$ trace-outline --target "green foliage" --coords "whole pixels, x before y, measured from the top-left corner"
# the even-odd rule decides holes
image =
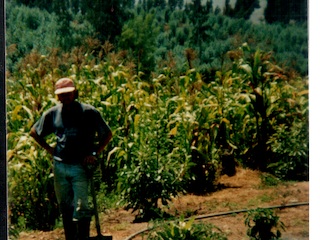
[[[238,18],[243,18],[247,20],[249,19],[255,8],[259,8],[259,1],[255,0],[237,0],[234,8],[231,7],[229,1],[226,1],[225,6],[225,14],[228,16]]]
[[[237,67],[240,72],[240,78],[244,80],[242,91],[245,92],[250,99],[250,112],[255,117],[256,123],[256,132],[255,136],[256,142],[256,149],[253,148],[254,159],[259,160],[258,162],[251,161],[251,163],[262,170],[266,170],[267,167],[280,167],[275,171],[280,171],[281,167],[279,163],[290,164],[294,163],[291,170],[300,168],[308,162],[305,157],[309,154],[306,145],[299,146],[294,145],[304,138],[307,145],[307,133],[306,128],[308,124],[308,109],[306,105],[307,101],[306,94],[308,93],[306,80],[288,82],[288,77],[282,69],[272,62],[270,53],[266,53],[257,51],[253,54],[246,57],[246,51],[243,51],[243,56],[237,60]],[[280,146],[282,141],[281,133],[287,135],[291,140],[284,141],[288,145],[284,148],[288,151],[285,158],[280,157],[282,150]],[[295,160],[290,160],[290,156],[296,156]],[[279,176],[282,174],[276,174],[280,177],[289,176],[290,174]],[[284,129],[290,129],[293,131],[288,131]],[[293,115],[298,117],[291,118]],[[299,148],[298,152],[294,149]],[[275,163],[273,159],[276,159]]]
[[[211,224],[205,223],[195,223],[193,218],[188,221],[186,223],[182,217],[180,220],[174,221],[167,223],[160,224],[158,227],[153,230],[148,234],[147,239],[152,240],[166,240],[170,239],[181,240],[187,239],[198,240],[225,240],[228,238],[218,228]]]
[[[9,232],[8,236],[10,236],[10,239],[14,240],[19,239],[19,231],[15,226],[11,225],[9,225]]]
[[[52,85],[46,83],[46,87],[42,87],[45,83],[40,81],[41,65],[37,65],[36,69],[29,68],[24,74],[24,77],[16,81],[8,80],[7,85],[8,92],[7,97],[7,127],[8,133],[7,137],[8,145],[7,160],[8,158],[9,197],[10,219],[11,224],[16,225],[18,229],[35,229],[50,230],[54,225],[56,220],[59,216],[58,207],[54,193],[52,167],[51,161],[41,148],[34,146],[33,140],[28,134],[30,128],[34,122],[39,116],[39,112],[54,104],[51,100],[46,98],[44,102],[44,96],[48,96],[48,90],[52,89]],[[34,90],[39,87],[39,91]]]
[[[55,221],[59,216],[58,208],[54,193],[52,168],[50,160],[45,156],[44,152],[34,147],[28,148],[31,137],[25,136],[21,136],[15,147],[8,152],[8,159],[9,163],[8,172],[8,178],[15,180],[9,182],[9,203],[11,224],[16,224],[21,229],[32,229],[51,230],[54,225]],[[9,141],[12,139],[10,136]]]
[[[54,81],[63,76],[69,76],[75,80],[80,94],[80,100],[93,105],[102,112],[103,116],[113,129],[114,137],[104,153],[101,165],[101,183],[98,200],[107,208],[115,204],[104,199],[104,194],[114,190],[124,205],[139,212],[141,218],[153,218],[152,214],[160,215],[158,203],[167,204],[171,197],[181,192],[205,193],[214,190],[216,182],[221,174],[233,175],[236,162],[249,167],[262,169],[271,173],[278,179],[306,180],[308,176],[308,81],[298,75],[307,76],[308,40],[306,23],[285,24],[263,24],[253,25],[248,21],[230,18],[212,10],[208,1],[206,6],[197,1],[183,7],[183,1],[169,1],[167,8],[164,1],[144,1],[135,8],[132,1],[93,2],[89,1],[62,1],[16,0],[6,2],[7,46],[7,109],[9,200],[11,223],[19,228],[51,229],[58,217],[57,207],[53,193],[51,169],[51,160],[32,140],[28,134],[31,126],[45,110],[58,103],[53,94]],[[255,1],[237,1],[233,15],[246,18]],[[284,9],[273,5],[269,0],[268,11],[275,14]],[[265,184],[275,184],[272,178],[266,177]],[[296,8],[303,13],[305,0]],[[248,4],[248,8],[239,5],[240,2]],[[284,20],[295,19],[292,14]],[[118,43],[113,45],[105,39]]]
[[[278,98],[283,100],[280,106],[279,99],[274,105],[274,109],[279,109],[281,105],[282,111],[277,110],[280,114],[275,118],[272,119],[278,123],[269,139],[270,148],[274,154],[278,161],[274,162],[268,166],[274,173],[277,176],[284,179],[301,179],[305,176],[308,176],[308,160],[309,152],[308,148],[309,142],[309,137],[308,128],[309,124],[308,115],[309,114],[308,107],[308,85],[307,81],[298,81],[294,82],[289,82],[292,84],[285,84],[282,89],[284,90]]]
[[[94,33],[97,34],[99,39],[103,42],[107,40],[113,42],[117,36],[121,33],[122,25],[130,16],[130,9],[133,8],[134,0],[101,1],[90,1],[84,0],[80,1],[76,0],[64,1],[63,2],[56,0],[51,1],[35,0],[30,1],[22,0],[12,0],[14,4],[19,3],[31,8],[38,8],[49,12],[58,16],[58,22],[61,23],[60,34],[65,41],[72,36],[74,30],[71,25],[75,23],[80,14],[82,21],[87,23],[91,26],[94,26]],[[67,49],[74,46],[73,43],[61,42]]]
[[[119,194],[118,194],[114,191],[110,191],[110,189],[106,184],[104,181],[102,181],[101,169],[98,168],[93,177],[95,189],[98,212],[104,212],[104,213],[108,212],[108,210],[112,209],[116,209],[123,206],[118,204],[120,199]],[[91,204],[92,209],[93,207],[93,202],[91,194],[89,197],[89,204]]]
[[[8,156],[9,200],[12,223],[25,227],[44,229],[53,228],[55,221],[51,222],[46,218],[58,219],[56,206],[54,201],[51,172],[51,161],[44,151],[37,146],[28,135],[31,126],[45,110],[58,103],[53,94],[54,81],[63,76],[69,76],[74,79],[79,91],[79,99],[96,107],[101,113],[112,129],[114,137],[103,154],[100,166],[101,174],[98,200],[107,208],[114,204],[105,200],[106,193],[113,192],[119,196],[123,205],[137,212],[142,219],[148,219],[163,215],[159,203],[165,205],[177,194],[183,192],[203,193],[213,191],[220,175],[226,173],[230,175],[234,174],[235,162],[257,169],[257,163],[262,160],[257,149],[260,143],[259,132],[264,121],[268,129],[264,144],[266,153],[266,170],[281,178],[303,178],[308,167],[308,127],[308,92],[306,80],[284,70],[271,61],[271,56],[267,52],[250,50],[247,45],[228,52],[233,61],[229,69],[216,71],[212,81],[205,81],[203,76],[197,69],[188,69],[181,75],[174,64],[162,69],[151,79],[143,80],[143,73],[136,74],[136,70],[129,57],[123,52],[115,53],[110,51],[113,46],[107,42],[102,46],[99,41],[90,38],[85,41],[82,47],[74,48],[72,52],[67,54],[55,48],[46,57],[34,51],[25,57],[19,66],[19,70],[8,76],[7,82]],[[263,96],[263,111],[256,107],[258,96]],[[48,138],[50,143],[54,143],[54,138]]]
[[[235,12],[235,16],[234,17],[240,18],[249,19],[251,15],[255,9],[260,7],[259,5],[259,1],[255,0],[241,0],[236,1],[234,12]]]
[[[280,179],[276,177],[271,174],[266,173],[262,173],[264,174],[261,174],[260,179],[261,177],[261,182],[263,186],[276,186],[280,183]]]
[[[38,8],[30,8],[23,5],[19,6],[12,3],[8,2],[6,6],[6,43],[8,55],[7,56],[7,68],[11,73],[16,67],[20,60],[32,52],[36,51],[44,55],[49,54],[52,49],[57,48],[70,49],[83,43],[84,39],[94,34],[94,30],[91,24],[78,14],[72,17],[73,21],[61,20],[57,15]]]
[[[278,216],[274,215],[274,213],[269,209],[259,209],[259,208],[255,210],[250,210],[246,216],[245,223],[246,226],[248,227],[247,234],[250,238],[251,239],[258,239],[262,240],[267,239],[280,239],[281,235],[281,230],[285,230],[285,228],[284,224],[280,221]]]
[[[279,22],[285,23],[289,23],[291,21],[307,21],[308,13],[308,1],[306,0],[286,1],[284,0],[268,0],[267,6],[265,10],[265,18],[268,23]]]
[[[24,6],[16,6],[9,2],[6,5],[6,44],[8,48],[7,65],[10,71],[12,69],[13,65],[33,49],[39,50],[44,53],[47,53],[47,47],[59,47],[57,40],[59,36],[57,33],[59,26],[57,22],[57,17],[46,12],[36,8],[32,9]]]
[[[235,19],[205,11],[205,7],[200,7],[195,3],[186,5],[187,11],[191,13],[186,16],[185,11],[164,12],[165,10],[158,10],[157,15],[162,12],[168,16],[164,19],[155,18],[155,25],[161,26],[157,39],[158,44],[155,58],[162,62],[165,56],[165,53],[172,52],[176,66],[182,72],[186,70],[182,66],[186,64],[186,58],[184,54],[185,49],[190,48],[194,49],[197,54],[194,63],[192,67],[199,69],[202,73],[211,70],[220,70],[229,69],[231,63],[227,52],[233,49],[240,47],[243,42],[249,42],[252,49],[256,50],[260,48],[266,51],[274,51],[273,56],[277,62],[282,64],[287,68],[297,71],[303,75],[307,75],[307,53],[306,48],[308,44],[307,26],[304,24],[298,24],[286,26],[278,24],[271,25],[265,24],[256,25],[242,19]],[[188,34],[182,29],[188,29]]]
[[[95,1],[85,0],[80,2],[79,11],[76,11],[76,13],[81,12],[83,15],[86,21],[90,22],[94,27],[99,39],[103,42],[107,40],[114,43],[117,36],[121,34],[122,27],[131,15],[130,10],[133,6],[133,1],[122,0],[112,1]]]
[[[155,26],[153,21],[154,17],[152,14],[147,14],[143,15],[139,15],[134,19],[129,21],[124,25],[120,40],[120,47],[130,51],[134,62],[137,67],[137,73],[141,71],[148,74],[151,68],[152,70],[155,64],[154,61],[153,53],[155,49],[155,41],[158,29],[157,26]]]
[[[181,6],[181,1],[168,1],[169,6],[164,7],[164,1],[144,1],[140,4],[134,5],[132,1],[111,1],[107,2],[77,1],[66,1],[62,3],[58,1],[47,2],[39,1],[21,1],[24,5],[15,4],[20,1],[8,1],[7,8],[7,22],[8,64],[11,72],[13,66],[24,54],[36,49],[43,54],[47,54],[47,47],[60,47],[68,51],[80,43],[89,36],[98,38],[102,43],[108,41],[115,45],[117,51],[128,51],[138,71],[142,71],[147,75],[158,70],[159,65],[161,70],[165,64],[167,67],[166,58],[170,52],[171,58],[170,65],[174,64],[181,75],[186,69],[186,62],[185,49],[193,49],[197,55],[191,68],[195,67],[202,73],[230,68],[231,61],[225,53],[240,46],[244,42],[249,42],[252,49],[261,49],[274,52],[274,57],[279,64],[298,72],[304,76],[308,74],[308,38],[307,25],[304,21],[290,25],[278,24],[253,24],[240,17],[248,18],[257,1],[248,0],[244,1],[238,0],[234,9],[229,8],[233,15],[240,18],[231,18],[211,10],[212,1],[208,1],[204,6],[199,0],[186,4],[184,8],[173,6]],[[17,9],[24,16],[22,20],[16,13]],[[270,8],[273,13],[280,8],[275,6]],[[295,3],[290,3],[290,9],[295,7]],[[296,9],[303,11],[303,4]],[[283,1],[282,6],[287,6]],[[275,14],[282,17],[282,14]]]
[[[174,128],[175,121],[169,122],[171,114],[172,107],[167,108],[166,105],[170,102],[174,103],[175,99],[164,101],[168,96],[165,87],[160,86],[163,80],[163,76],[154,80],[152,86],[155,92],[150,94],[149,84],[144,84],[142,89],[138,89],[133,92],[136,98],[131,100],[130,108],[135,108],[136,114],[130,119],[131,125],[130,130],[133,134],[129,134],[126,151],[126,161],[123,162],[123,168],[119,172],[118,186],[124,200],[129,203],[128,207],[133,209],[133,211],[140,209],[139,218],[146,219],[153,218],[158,206],[158,199],[162,200],[162,204],[166,205],[170,198],[178,193],[183,191],[183,183],[189,164],[188,139],[180,139],[185,136],[185,126],[187,119],[182,121],[179,129],[184,132],[179,133],[178,127]],[[126,97],[131,92],[128,84],[125,85]],[[124,150],[118,148],[118,152]]]

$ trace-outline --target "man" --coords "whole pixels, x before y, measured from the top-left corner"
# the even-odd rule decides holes
[[[97,161],[96,156],[101,153],[112,138],[112,133],[109,126],[105,122],[98,111],[92,106],[77,101],[77,91],[73,81],[68,78],[62,78],[57,81],[55,85],[55,93],[61,103],[45,112],[32,128],[30,134],[36,141],[41,146],[54,157],[54,183],[57,200],[61,211],[66,240],[75,239],[88,239],[89,237],[91,214],[88,204],[88,187],[89,177],[87,169]],[[50,146],[44,138],[51,134],[55,134],[56,138],[56,143],[54,147]]]

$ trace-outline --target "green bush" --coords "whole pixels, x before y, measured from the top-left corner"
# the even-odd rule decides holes
[[[269,209],[259,209],[259,208],[255,210],[250,210],[246,216],[245,223],[246,226],[248,227],[247,234],[250,238],[251,239],[263,240],[268,239],[280,239],[281,235],[281,231],[279,230],[285,230],[285,228],[284,224],[280,221],[278,216],[274,215],[274,213]]]
[[[193,219],[186,221],[182,219],[174,221],[167,223],[163,223],[158,226],[148,234],[147,239],[150,240],[167,240],[171,239],[180,240],[190,239],[191,240],[226,240],[227,238],[223,232],[219,229],[213,225],[208,223],[195,223]]]

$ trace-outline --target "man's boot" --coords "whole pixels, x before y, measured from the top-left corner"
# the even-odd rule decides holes
[[[87,218],[80,220],[76,223],[78,223],[78,234],[79,238],[77,239],[82,240],[88,240],[90,235],[90,222],[91,218]]]
[[[68,240],[76,240],[77,232],[77,227],[75,223],[72,219],[73,217],[72,218],[73,211],[68,212],[64,214],[62,214],[63,225],[64,227],[65,239]]]

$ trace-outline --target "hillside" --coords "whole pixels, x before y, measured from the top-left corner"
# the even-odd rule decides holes
[[[237,169],[237,174],[232,177],[223,176],[220,180],[221,189],[205,196],[188,195],[180,196],[172,200],[168,212],[177,215],[182,215],[186,216],[195,215],[201,215],[243,209],[254,209],[260,207],[266,207],[305,202],[309,202],[309,182],[284,182],[274,186],[264,186],[261,181],[261,172],[244,169]],[[136,232],[146,228],[149,223],[132,223],[136,215],[122,209],[112,209],[100,215],[101,228],[104,235],[112,234],[114,240],[121,240],[125,239]],[[304,206],[285,208],[273,210],[275,213],[285,225],[286,231],[282,233],[283,239],[292,240],[296,239],[303,240],[309,239],[309,205]],[[246,227],[244,223],[245,217],[245,213],[236,214],[204,219],[203,221],[212,223],[219,228],[225,233],[229,240],[249,239],[246,235]],[[63,230],[60,228],[50,232],[33,231],[31,232],[22,232],[19,239],[27,240],[36,239],[54,240],[63,239]],[[92,222],[91,229],[91,236],[96,236],[94,222]],[[140,235],[131,239],[143,239]]]

